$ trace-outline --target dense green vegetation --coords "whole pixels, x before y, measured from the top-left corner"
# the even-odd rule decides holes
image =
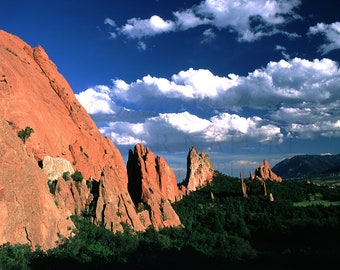
[[[58,247],[45,252],[38,247],[33,251],[26,245],[16,245],[4,244],[0,249],[0,269],[58,269],[76,267],[83,269],[130,269],[165,268],[182,269],[197,265],[201,267],[214,267],[226,269],[246,269],[257,267],[264,269],[285,269],[300,266],[324,267],[338,263],[340,232],[340,206],[335,204],[305,204],[303,208],[295,205],[299,203],[320,200],[330,202],[340,201],[340,190],[335,186],[317,185],[303,181],[284,181],[280,183],[265,181],[267,194],[273,193],[274,201],[270,201],[268,196],[264,194],[264,186],[258,181],[246,180],[248,197],[244,197],[241,190],[241,180],[218,173],[210,186],[191,193],[172,205],[183,223],[183,228],[166,228],[160,231],[150,228],[145,232],[135,232],[127,227],[123,233],[112,233],[102,225],[95,226],[83,217],[73,216],[77,229],[73,238],[60,240]]]

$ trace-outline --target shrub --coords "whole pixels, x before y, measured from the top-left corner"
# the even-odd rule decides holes
[[[83,176],[80,171],[76,170],[71,176],[72,179],[77,182],[81,182],[83,180]]]
[[[49,190],[51,194],[55,195],[57,184],[57,180],[53,180],[49,179],[48,182]]]
[[[63,172],[62,177],[65,181],[67,181],[71,179],[71,176],[69,171],[65,171],[67,172]]]
[[[24,144],[29,137],[30,137],[31,133],[35,132],[34,131],[33,128],[32,128],[28,126],[26,126],[25,129],[23,129],[19,131],[18,130],[18,134],[17,132],[19,138],[23,141]]]

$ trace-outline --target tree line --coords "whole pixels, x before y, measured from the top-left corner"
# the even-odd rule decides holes
[[[232,269],[249,269],[249,267],[261,267],[265,269],[286,269],[293,266],[323,266],[331,265],[338,261],[340,233],[340,205],[328,205],[318,204],[301,207],[294,206],[296,202],[309,201],[312,195],[321,197],[327,200],[340,202],[340,192],[337,187],[319,186],[303,181],[283,181],[279,183],[270,181],[245,180],[249,196],[243,196],[240,178],[231,177],[217,172],[210,185],[191,193],[172,205],[182,221],[183,227],[167,228],[157,231],[152,226],[144,232],[136,232],[124,224],[124,232],[113,233],[105,228],[104,224],[94,225],[84,216],[72,216],[76,228],[74,236],[68,239],[62,239],[56,248],[44,251],[37,247],[33,250],[26,244],[3,244],[0,248],[0,269],[60,269],[64,267],[80,267],[84,269],[152,269],[166,266],[175,269],[183,269],[191,264],[203,267],[228,267]],[[274,195],[274,202],[262,191],[265,183],[266,193]]]

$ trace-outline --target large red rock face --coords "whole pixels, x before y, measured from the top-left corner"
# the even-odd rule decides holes
[[[38,245],[44,249],[50,248],[56,245],[59,234],[65,237],[69,236],[74,225],[65,213],[58,208],[48,187],[46,176],[39,167],[34,157],[18,137],[14,130],[7,121],[0,119],[0,221],[0,244],[8,242],[13,243],[30,244],[33,249]]]
[[[114,157],[116,165],[124,167],[123,159],[114,145],[108,140],[103,138],[95,124],[76,98],[66,80],[58,71],[56,66],[48,57],[42,47],[32,48],[20,39],[1,30],[0,51],[1,58],[0,75],[1,80],[0,85],[0,93],[1,101],[0,116],[13,124],[13,128],[17,130],[30,126],[35,131],[26,143],[27,147],[31,150],[37,161],[42,160],[47,155],[54,157],[59,156],[68,160],[87,178],[91,176],[99,180],[103,166]],[[119,177],[127,183],[126,174]]]
[[[129,181],[128,187],[135,206],[142,212],[148,211],[150,215],[145,215],[147,223],[152,223],[156,229],[160,229],[164,227],[172,226],[172,227],[181,225],[180,219],[170,204],[180,198],[175,175],[172,169],[168,165],[166,161],[160,156],[155,157],[154,153],[149,148],[145,147],[141,144],[137,144],[134,148],[134,151],[130,150],[127,165],[127,169]]]
[[[57,246],[58,235],[69,237],[74,227],[70,215],[86,213],[95,224],[101,222],[114,232],[123,230],[122,222],[141,232],[150,226],[160,229],[167,226],[180,226],[181,222],[171,205],[189,192],[204,186],[212,180],[214,172],[213,166],[208,156],[204,153],[198,154],[196,148],[191,149],[188,156],[188,175],[186,184],[179,191],[174,173],[165,160],[159,156],[155,157],[150,150],[139,144],[135,146],[135,151],[129,153],[129,163],[125,165],[122,155],[109,138],[103,137],[93,121],[78,101],[66,80],[59,72],[42,47],[33,48],[16,36],[0,30],[0,221],[0,245],[7,242],[14,243],[28,243],[34,248],[38,245],[45,250]],[[24,143],[16,133],[28,126],[34,131]],[[82,174],[84,180],[77,182],[66,177],[64,173],[78,172]]]
[[[27,171],[38,171],[37,177],[25,177],[31,181],[26,187],[31,187],[34,193],[42,193],[39,204],[44,206],[51,216],[58,216],[61,210],[69,214],[80,213],[91,198],[89,190],[85,191],[86,185],[77,193],[72,182],[63,183],[61,178],[57,185],[58,192],[53,199],[48,189],[47,177],[40,168],[46,156],[63,158],[71,164],[74,170],[80,171],[85,179],[102,180],[103,186],[108,192],[102,192],[101,202],[108,203],[112,200],[113,194],[117,197],[128,197],[119,207],[132,211],[131,216],[138,218],[132,207],[124,207],[124,202],[131,200],[127,193],[127,176],[125,163],[120,153],[116,147],[109,139],[102,136],[97,127],[85,110],[79,103],[69,85],[45,52],[42,47],[32,48],[26,43],[17,37],[0,30],[0,118],[11,124],[12,134],[20,144],[16,132],[28,126],[35,130],[25,143],[26,155],[30,156],[30,167]],[[12,171],[2,169],[8,158],[4,157],[5,161],[0,166],[2,179],[13,182],[19,187],[24,180],[24,173],[19,165]],[[111,210],[118,205],[108,207],[104,204],[98,204],[96,211],[101,213],[100,217],[106,221],[106,219],[112,220],[117,214],[117,209]],[[27,224],[48,222],[42,219],[37,220],[31,215],[26,212],[27,218],[21,220],[21,227],[26,229],[28,234],[34,233]],[[30,204],[37,203],[25,194],[20,193],[23,201]],[[53,247],[52,242],[44,243],[42,238],[35,243],[48,247]],[[6,209],[9,219],[16,217],[17,212],[9,212]],[[7,230],[15,230],[10,223],[3,223]],[[1,242],[13,240],[13,238],[1,237]],[[115,221],[122,221],[121,217],[115,217]],[[38,181],[44,188],[36,187]],[[1,147],[7,147],[2,140]],[[56,230],[51,229],[48,233],[52,233]],[[61,207],[55,208],[56,203]],[[143,230],[142,226],[136,227]],[[122,217],[129,215],[125,213]],[[48,209],[49,204],[52,208]],[[9,206],[9,202],[5,202]]]
[[[42,246],[46,249],[54,247],[58,232],[67,237],[74,225],[70,222],[69,215],[79,214],[84,210],[91,210],[93,214],[93,223],[102,222],[113,231],[122,231],[121,221],[136,230],[142,230],[155,223],[157,228],[162,214],[157,208],[164,199],[159,197],[151,201],[153,220],[147,220],[149,214],[145,212],[137,212],[128,191],[127,169],[121,154],[111,140],[101,134],[93,121],[78,101],[68,83],[59,72],[42,47],[33,48],[19,38],[4,31],[0,31],[0,118],[1,122],[0,145],[0,202],[1,206],[0,211],[1,224],[0,229],[0,244],[7,242],[29,243]],[[80,171],[85,179],[80,183],[63,179],[62,172],[51,172],[42,167],[46,164],[58,167],[58,161],[67,166],[71,165],[74,171]],[[17,136],[17,132],[27,126],[32,127],[34,131],[24,144]],[[179,223],[177,215],[171,216],[169,213],[167,221],[162,223],[165,226]],[[54,195],[49,191],[48,180],[54,181],[57,189]],[[162,191],[172,201],[175,196]],[[45,156],[53,158],[46,162]],[[59,179],[48,179],[48,177],[56,177]]]

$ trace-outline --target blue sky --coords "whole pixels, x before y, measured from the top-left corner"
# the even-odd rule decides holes
[[[12,1],[4,0],[1,6],[0,28],[18,36],[32,46],[42,45],[51,59],[67,80],[81,103],[95,121],[102,134],[110,137],[120,150],[125,160],[136,143],[141,142],[155,153],[163,156],[174,170],[179,182],[185,177],[187,152],[191,146],[208,153],[217,170],[232,176],[247,175],[267,159],[272,166],[283,159],[300,154],[340,154],[340,17],[336,0],[286,0],[247,0],[196,0],[178,1],[174,0],[74,1]]]

